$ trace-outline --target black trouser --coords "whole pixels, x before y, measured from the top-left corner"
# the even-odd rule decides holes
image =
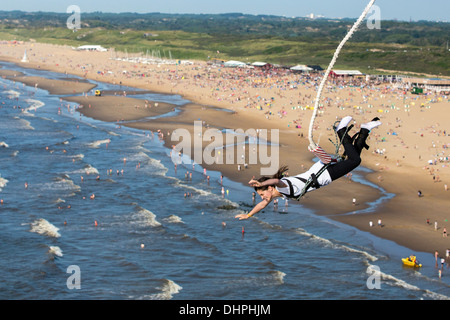
[[[333,182],[335,180],[341,177],[346,175],[360,165],[361,161],[360,153],[350,141],[344,141],[343,144],[347,158],[346,160],[337,163],[328,167],[327,169]]]

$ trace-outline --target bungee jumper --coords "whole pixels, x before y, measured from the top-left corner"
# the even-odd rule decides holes
[[[292,198],[298,200],[307,192],[314,190],[327,185],[352,171],[361,164],[361,153],[363,148],[369,148],[366,142],[371,130],[381,125],[380,118],[375,118],[369,122],[361,125],[361,130],[352,139],[348,134],[352,127],[348,126],[352,120],[351,116],[344,117],[334,129],[337,136],[340,142],[336,147],[336,156],[328,155],[313,139],[313,131],[314,123],[318,110],[321,96],[324,86],[341,50],[347,41],[348,41],[364,19],[375,2],[375,0],[371,0],[361,15],[338,46],[320,84],[315,101],[315,105],[309,128],[309,144],[308,149],[316,155],[319,159],[307,172],[299,174],[293,177],[284,177],[289,167],[285,166],[281,167],[273,177],[262,177],[256,180],[253,178],[249,183],[261,197],[262,201],[257,204],[249,213],[236,215],[235,218],[241,220],[249,218],[263,209],[274,199],[278,197]],[[339,156],[339,148],[341,144],[344,147],[346,160],[342,160]]]
[[[253,179],[249,181],[249,185],[252,186],[262,199],[249,213],[236,215],[239,220],[248,219],[263,209],[273,200],[278,197],[289,198],[299,200],[306,193],[327,185],[336,180],[344,176],[359,166],[361,162],[361,153],[363,149],[368,149],[369,147],[366,142],[371,130],[381,125],[380,118],[375,118],[369,122],[361,125],[360,131],[351,138],[348,133],[353,126],[348,126],[352,119],[351,115],[342,119],[337,127],[335,127],[335,131],[345,151],[346,160],[338,159],[336,156],[327,154],[318,146],[312,151],[319,157],[319,161],[314,164],[308,171],[294,176],[288,177],[284,175],[288,171],[288,166],[283,166],[271,177],[264,176],[258,179]]]

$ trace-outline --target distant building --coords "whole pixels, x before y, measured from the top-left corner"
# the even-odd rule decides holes
[[[372,82],[389,83],[393,83],[402,82],[403,77],[402,75],[382,74],[383,75],[369,74],[371,75],[366,75],[366,82]]]
[[[149,33],[144,33],[143,35],[145,38],[150,37],[155,37],[159,36],[159,34]]]
[[[335,78],[360,78],[364,76],[360,71],[356,70],[332,70],[330,73],[330,77]]]
[[[306,18],[313,19],[323,18],[326,16],[321,15],[317,15],[313,13],[311,13],[307,15]]]
[[[434,78],[433,79],[417,78],[404,78],[402,83],[406,83],[411,87],[416,87],[426,89],[424,90],[446,93],[450,93],[450,80]]]
[[[108,51],[107,49],[99,45],[84,45],[77,48],[76,49],[76,50],[81,51],[96,51],[103,52]]]

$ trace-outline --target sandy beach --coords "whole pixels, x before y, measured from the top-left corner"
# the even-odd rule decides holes
[[[111,59],[110,52],[79,52],[69,47],[35,43],[16,45],[0,45],[0,60],[13,62],[28,68],[44,69],[94,80],[124,85],[143,90],[179,95],[192,102],[181,107],[181,112],[175,116],[149,120],[143,119],[172,111],[174,106],[112,93],[95,98],[92,84],[71,79],[52,80],[30,77],[0,69],[0,76],[59,94],[75,95],[64,100],[80,105],[79,112],[85,116],[109,122],[118,122],[136,128],[161,132],[169,149],[174,143],[170,138],[173,131],[181,127],[194,132],[194,121],[200,120],[211,129],[279,129],[279,163],[289,165],[291,175],[303,172],[311,165],[313,156],[308,150],[308,128],[320,75],[305,77],[280,71],[266,73],[255,69],[227,69],[209,65],[201,61],[178,65],[162,64],[145,64]],[[448,206],[450,194],[446,186],[450,184],[449,153],[450,106],[449,97],[434,94],[413,95],[390,84],[375,86],[355,86],[348,83],[329,83],[322,97],[322,108],[315,123],[314,138],[327,152],[334,153],[334,147],[327,139],[335,140],[331,127],[335,121],[346,115],[353,116],[355,123],[354,134],[360,125],[378,116],[384,124],[372,132],[369,141],[370,149],[362,152],[362,166],[373,170],[365,178],[396,196],[384,203],[373,213],[347,214],[362,209],[380,197],[380,192],[374,188],[343,178],[326,187],[308,194],[301,202],[304,206],[314,209],[317,214],[323,215],[400,244],[414,251],[433,253],[437,250],[442,257],[450,246],[450,238],[443,236],[444,228],[450,227]],[[254,176],[259,176],[261,165],[251,165],[238,171],[237,164],[204,165],[207,170],[221,171],[228,178],[245,184]],[[20,63],[26,48],[30,62]],[[422,196],[417,196],[420,189]],[[382,226],[377,226],[380,219]]]

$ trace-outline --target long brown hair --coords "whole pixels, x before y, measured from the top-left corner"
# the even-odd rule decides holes
[[[284,165],[283,167],[282,165],[274,175],[270,177],[266,176],[261,177],[258,179],[257,180],[258,182],[262,182],[266,181],[270,179],[280,179],[285,176],[286,176],[286,172],[288,171],[288,166]],[[254,187],[255,191],[262,190],[267,190],[269,186],[264,186],[260,187]]]

